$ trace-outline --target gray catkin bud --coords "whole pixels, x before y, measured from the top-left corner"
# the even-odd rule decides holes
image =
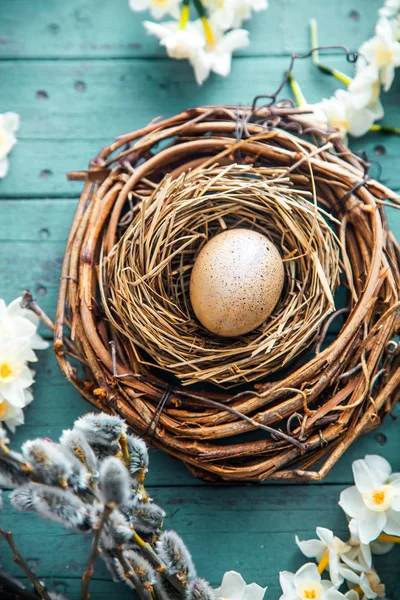
[[[83,464],[78,461],[72,453],[70,455],[71,461],[71,465],[72,471],[67,481],[68,486],[77,494],[83,497],[85,493],[91,491],[90,484],[90,475],[89,471],[85,468]]]
[[[141,501],[137,501],[131,514],[132,524],[137,531],[147,534],[153,534],[157,533],[161,530],[165,513],[163,509],[156,504],[150,502],[146,503]]]
[[[127,500],[124,504],[119,507],[119,510],[123,513],[127,520],[133,523],[134,519],[133,515],[137,505],[140,501],[140,497],[135,489],[131,489],[129,496]]]
[[[1,455],[0,458],[0,486],[7,487],[15,487],[29,483],[29,478],[26,471],[22,467],[18,465],[18,462],[25,463],[23,456],[16,452],[10,451],[9,454]],[[15,461],[11,460],[15,458]]]
[[[127,469],[119,459],[112,457],[108,457],[101,463],[99,478],[99,485],[103,499],[106,504],[113,504],[117,506],[123,505],[129,500],[131,489],[131,483],[129,473]]]
[[[126,580],[119,563],[117,559],[113,555],[111,551],[107,549],[102,547],[101,550],[101,556],[106,565],[106,566],[112,577],[114,582],[125,582]]]
[[[33,440],[29,440],[22,445],[22,453],[26,461],[31,464],[41,482],[48,485],[59,485],[66,486],[69,478],[73,471],[71,458],[64,453],[59,445],[53,442],[43,439],[38,438]]]
[[[153,586],[156,584],[157,580],[156,572],[148,560],[143,557],[138,553],[132,550],[125,550],[124,555],[139,579],[141,583],[147,590],[149,586]]]
[[[30,487],[32,509],[40,516],[45,519],[61,524],[68,528],[80,531],[87,531],[91,529],[93,520],[92,510],[91,507],[86,505],[72,493],[61,489],[39,484],[31,484]],[[17,490],[11,494],[11,500],[16,509],[22,510],[21,497]],[[31,510],[29,507],[24,510]]]
[[[75,428],[71,430],[64,430],[60,439],[61,446],[69,449],[74,455],[87,469],[92,475],[95,475],[97,471],[97,461],[94,453],[91,447],[87,441],[82,431]]]
[[[120,417],[113,415],[109,415],[105,413],[89,413],[76,421],[73,427],[83,433],[87,441],[92,447],[100,445],[108,446],[111,444],[116,444],[121,434],[125,428],[125,423]]]
[[[129,469],[132,476],[133,476],[139,472],[143,472],[147,471],[149,459],[147,446],[143,440],[130,434],[127,436],[127,440],[130,462]]]
[[[157,574],[157,583],[158,581],[157,590],[162,600],[182,600],[182,595],[163,574]]]
[[[191,581],[196,575],[196,571],[189,551],[181,538],[176,532],[171,530],[172,531],[164,531],[161,535],[157,543],[157,550],[160,557],[167,567],[167,572],[171,575],[176,575],[183,581]]]
[[[185,600],[216,600],[215,591],[211,587],[207,581],[201,578],[196,577],[196,578],[187,584],[186,593]]]
[[[129,522],[128,522],[123,514],[118,510],[114,510],[105,524],[103,530],[101,538],[101,546],[109,550],[119,546],[120,546],[132,543],[133,532]]]
[[[34,511],[33,500],[32,496],[34,484],[28,484],[20,487],[11,493],[10,497],[12,505],[18,510],[22,512]]]

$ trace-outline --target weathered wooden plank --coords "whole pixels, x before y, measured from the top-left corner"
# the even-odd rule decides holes
[[[244,58],[235,61],[232,76],[227,79],[215,78],[212,85],[198,89],[193,83],[188,65],[165,60],[146,61],[142,60],[93,61],[82,63],[75,61],[50,61],[38,62],[20,61],[0,64],[0,78],[8,82],[2,89],[1,110],[11,108],[21,114],[22,120],[19,142],[10,155],[10,173],[0,184],[0,197],[78,196],[81,188],[80,182],[66,182],[66,171],[86,168],[90,159],[117,135],[141,127],[162,112],[167,116],[187,107],[202,104],[226,102],[233,103],[249,103],[256,93],[275,89],[287,65],[287,58],[268,58],[255,59]],[[364,148],[370,157],[381,161],[388,184],[397,190],[400,186],[400,174],[396,166],[400,152],[397,136],[373,134],[352,142],[354,149]],[[335,79],[322,75],[310,61],[299,63],[296,72],[309,100],[314,101],[331,94],[338,84]],[[398,125],[397,99],[400,88],[399,77],[391,91],[383,96],[386,111],[385,122]],[[83,77],[87,87],[82,93],[74,88],[74,82]],[[46,99],[37,98],[35,94],[42,89],[49,95]]]
[[[154,498],[167,512],[165,528],[176,529],[190,547],[199,574],[209,579],[213,585],[218,585],[225,571],[235,569],[242,573],[247,581],[255,581],[263,585],[269,584],[268,597],[272,599],[278,598],[278,571],[285,569],[294,570],[300,566],[304,560],[294,542],[295,532],[302,540],[315,536],[315,526],[322,525],[333,529],[338,536],[346,537],[346,519],[337,504],[341,486],[322,486],[316,487],[298,486],[290,488],[275,487],[257,488],[242,487],[218,488],[162,488],[151,490]],[[27,513],[17,519],[7,501],[5,510],[0,518],[3,526],[12,528],[20,547],[33,564],[42,577],[65,582],[65,595],[72,600],[78,596],[79,579],[88,554],[90,538],[64,530],[57,525],[42,521],[34,515]],[[398,597],[390,593],[398,578],[398,551],[385,558],[380,572],[388,586],[388,597]],[[2,567],[17,576],[18,568],[1,546]],[[96,577],[105,580],[110,579],[103,565],[99,562],[96,571]],[[121,586],[114,591],[124,599],[129,597],[129,591]],[[99,588],[94,587],[96,600],[106,598]],[[104,589],[111,592],[108,586]]]
[[[159,48],[156,39],[145,36],[141,20],[151,18],[148,13],[135,14],[130,11],[127,0],[115,0],[111,3],[106,0],[88,1],[73,0],[67,3],[49,2],[45,0],[37,0],[33,3],[26,0],[3,0],[0,28],[0,58],[57,58],[61,57],[100,58],[151,56],[163,56],[163,50]],[[251,45],[243,52],[250,55],[275,55],[294,51],[303,52],[309,49],[308,22],[311,17],[317,18],[320,24],[321,42],[327,45],[344,44],[357,48],[371,31],[378,9],[381,5],[381,0],[354,0],[350,3],[346,0],[329,0],[324,2],[309,0],[300,4],[295,0],[271,0],[269,10],[259,15],[245,25],[251,32]],[[332,27],[331,23],[337,23],[337,27]]]
[[[255,58],[243,57],[234,61],[231,75],[227,78],[212,77],[211,84],[200,88],[194,83],[191,67],[184,61],[177,62],[166,59],[131,59],[80,61],[73,60],[57,61],[5,61],[0,64],[0,79],[8,82],[2,90],[1,107],[10,108],[21,115],[20,139],[111,139],[115,136],[139,128],[158,115],[168,116],[192,106],[223,103],[238,104],[250,104],[255,94],[273,92],[281,81],[289,61],[288,57],[267,57]],[[298,63],[296,70],[305,92],[310,91],[310,100],[315,100],[333,91],[338,82],[320,73],[309,59]],[[340,63],[352,73],[352,66],[346,64],[345,59],[336,58],[335,63]],[[84,90],[77,87],[77,81],[84,84]]]

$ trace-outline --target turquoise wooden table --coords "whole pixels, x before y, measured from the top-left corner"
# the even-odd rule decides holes
[[[167,59],[155,40],[145,35],[139,17],[128,9],[128,0],[0,0],[0,112],[13,110],[21,115],[22,122],[17,145],[11,155],[9,176],[0,183],[0,296],[9,301],[29,287],[49,314],[54,315],[61,264],[70,224],[81,186],[78,182],[67,182],[66,171],[85,169],[90,158],[115,136],[139,128],[157,115],[167,116],[192,105],[215,103],[249,103],[255,94],[275,90],[288,63],[288,53],[308,51],[308,21],[312,16],[318,19],[321,41],[325,44],[346,44],[355,50],[372,32],[381,0],[270,0],[270,9],[249,23],[252,43],[234,59],[231,76],[227,79],[212,77],[201,89],[196,86],[188,64]],[[185,539],[193,553],[198,572],[217,586],[225,570],[238,569],[247,580],[270,585],[266,598],[279,598],[278,573],[280,569],[294,570],[301,565],[301,557],[294,543],[295,532],[303,539],[313,537],[316,525],[324,525],[345,536],[345,519],[336,502],[341,489],[352,482],[351,462],[367,453],[379,453],[391,461],[396,470],[400,470],[400,438],[396,412],[379,430],[357,441],[321,485],[264,485],[257,487],[208,487],[193,479],[183,465],[158,452],[151,452],[150,493],[167,511],[166,527],[175,528]],[[28,514],[14,515],[7,504],[1,519],[5,526],[13,529],[17,542],[31,565],[50,586],[74,600],[79,597],[79,583],[91,541]],[[50,349],[40,354],[33,403],[26,411],[26,425],[19,428],[14,439],[16,446],[31,436],[56,437],[89,407],[63,378]],[[351,143],[353,148],[365,148],[371,159],[378,159],[383,168],[383,177],[394,190],[400,190],[399,138],[373,134]],[[296,66],[296,74],[310,102],[331,94],[338,83],[317,72],[309,60]],[[111,582],[105,567],[99,561],[92,586],[92,599],[131,598],[128,588]],[[400,598],[399,549],[378,562],[391,599]],[[399,126],[400,74],[390,93],[385,96],[385,122]],[[19,578],[21,574],[4,544],[0,546],[1,567]],[[388,216],[397,237],[400,233],[400,214],[393,211]],[[342,69],[349,68],[342,56],[330,55],[326,61]]]

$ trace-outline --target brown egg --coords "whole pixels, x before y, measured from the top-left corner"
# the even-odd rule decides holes
[[[233,229],[218,234],[205,245],[199,254],[192,269],[190,284],[190,296],[193,309],[198,319],[207,329],[215,334],[226,337],[238,336],[246,333],[261,325],[274,309],[282,291],[284,280],[284,272],[283,261],[277,248],[266,236],[248,229]]]

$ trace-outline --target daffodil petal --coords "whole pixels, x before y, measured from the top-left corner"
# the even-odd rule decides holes
[[[284,594],[289,594],[293,593],[295,589],[294,580],[294,574],[288,571],[282,571],[279,573],[279,577],[280,585]]]
[[[316,532],[318,536],[327,548],[333,545],[334,541],[334,536],[332,531],[326,528],[321,527],[317,527]]]
[[[356,519],[363,519],[368,515],[368,510],[365,506],[364,502],[360,493],[357,488],[353,486],[342,491],[340,497],[339,504],[346,514],[350,517]]]
[[[379,476],[375,472],[374,470],[370,469],[366,461],[361,459],[361,460],[355,460],[352,466],[355,483],[357,488],[360,493],[363,493],[376,488],[380,487],[381,483]]]
[[[307,563],[301,567],[297,572],[294,577],[294,584],[295,588],[308,581],[319,582],[321,581],[321,576],[315,563]]]
[[[383,530],[383,531],[389,535],[400,536],[400,513],[391,509],[389,509],[386,514],[387,518],[387,521]]]
[[[324,600],[343,600],[343,594],[333,587],[325,592]]]
[[[365,461],[371,470],[375,472],[377,477],[379,477],[379,485],[384,485],[392,474],[392,469],[390,463],[384,458],[378,455],[365,455]]]
[[[19,408],[23,408],[25,405],[25,400],[24,396],[23,389],[18,386],[11,384],[2,384],[0,387],[0,392],[7,402],[12,405]]]
[[[360,575],[356,572],[361,573],[362,571],[359,564],[355,561],[346,560],[346,564],[341,564],[339,567],[339,571],[346,581],[356,584],[358,584]],[[344,556],[343,559],[344,561]]]
[[[359,521],[359,531],[360,539],[361,543],[365,544],[369,544],[373,540],[377,539],[384,529],[387,521],[386,513],[382,512],[377,512],[369,511],[369,516],[364,520]]]
[[[253,583],[246,585],[245,591],[242,600],[262,600],[265,594],[265,592],[267,588],[266,587],[264,588],[260,586],[256,583]]]
[[[224,574],[221,586],[216,592],[217,597],[227,598],[230,600],[242,600],[246,588],[246,584],[242,576],[238,573],[234,571],[230,571]]]
[[[314,539],[310,540],[301,541],[296,534],[295,539],[297,544],[301,552],[308,558],[316,558],[319,563],[322,557],[326,550],[326,545],[322,541]]]

